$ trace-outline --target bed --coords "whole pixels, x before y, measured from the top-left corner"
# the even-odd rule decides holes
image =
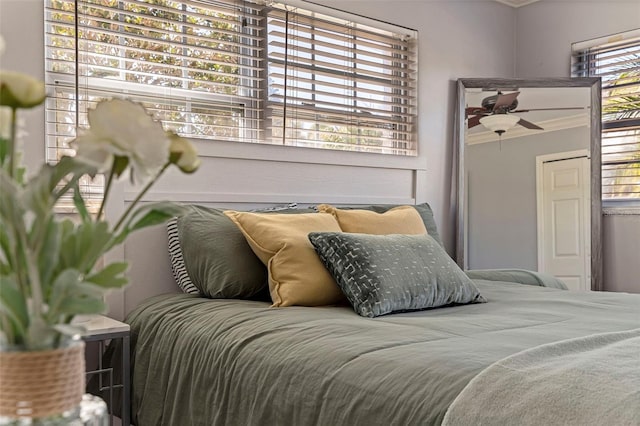
[[[558,424],[640,424],[640,295],[566,291],[555,279],[522,270],[468,272],[486,303],[448,304],[443,307],[381,314],[371,318],[358,314],[350,304],[275,307],[260,292],[245,298],[190,294],[164,294],[147,299],[128,315],[127,322],[131,325],[132,393],[132,420],[138,425],[375,425],[549,424],[549,419]],[[429,210],[420,213],[430,234],[437,236]],[[110,348],[108,355],[117,366],[117,348]],[[195,268],[185,256],[186,270]]]

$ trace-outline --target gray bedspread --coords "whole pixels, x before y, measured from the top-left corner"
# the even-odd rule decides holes
[[[534,426],[543,425],[588,426],[614,425],[619,426],[640,426],[640,329],[628,331],[597,334],[539,346],[508,357],[493,364],[473,379],[449,407],[443,422],[447,426],[473,426],[480,425],[503,426]]]
[[[520,269],[485,269],[483,270],[468,270],[464,272],[472,279],[509,282],[530,285],[562,289],[568,289],[565,283],[551,275],[535,271]]]
[[[133,369],[132,412],[137,425],[421,425],[440,424],[449,406],[472,378],[496,361],[526,349],[547,343],[599,333],[633,329],[640,327],[640,295],[604,293],[579,293],[526,285],[478,280],[477,285],[489,303],[390,315],[373,319],[358,317],[350,307],[305,308],[301,307],[273,308],[262,302],[205,299],[187,295],[165,295],[150,299],[128,317],[132,332]]]

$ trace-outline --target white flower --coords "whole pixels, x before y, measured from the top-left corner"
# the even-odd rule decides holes
[[[86,136],[84,134],[71,144],[76,150],[76,159],[77,159],[95,168],[100,173],[105,173],[111,170],[114,162],[114,154],[109,150],[105,148],[102,144],[96,143],[84,143],[81,145],[77,145],[76,141]]]
[[[200,164],[200,161],[197,153],[194,147],[188,140],[173,133],[169,133],[169,137],[171,142],[170,149],[170,161],[178,167],[183,173],[194,173]]]
[[[1,70],[0,73],[0,105],[7,106],[14,108],[30,108],[38,105],[42,103],[46,96],[45,87],[44,83],[27,75],[21,73]]]
[[[142,105],[121,99],[115,99],[101,102],[92,110],[88,112],[89,129],[75,139],[73,144],[77,151],[77,157],[98,167],[99,171],[103,172],[110,169],[113,162],[113,155],[127,158],[131,166],[134,180],[139,183],[155,177],[164,165],[168,162],[170,141],[161,124],[148,115]]]

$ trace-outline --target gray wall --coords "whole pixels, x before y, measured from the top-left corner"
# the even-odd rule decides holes
[[[604,280],[607,291],[619,291],[640,293],[640,214],[625,215],[617,214],[604,216],[603,224],[604,232],[603,251],[604,263]]]
[[[570,75],[570,43],[606,36],[640,27],[640,0],[602,0],[600,1],[542,1],[518,9],[516,16],[516,76],[524,78],[529,77],[565,77]],[[603,234],[604,282],[605,290],[640,293],[640,208],[636,208],[636,215],[608,214],[603,217]]]
[[[322,0],[323,4],[417,29],[419,33],[418,95],[419,103],[419,157],[397,158],[381,155],[231,143],[195,141],[203,165],[194,175],[166,174],[147,196],[149,200],[165,199],[228,206],[256,206],[289,202],[312,203],[375,203],[388,202],[407,203],[428,201],[433,207],[438,224],[449,251],[453,251],[454,219],[451,215],[451,177],[453,112],[455,104],[455,81],[461,77],[480,76],[513,77],[515,68],[513,53],[515,46],[515,9],[495,2],[459,1],[416,2],[412,1],[375,2]],[[0,0],[0,29],[7,43],[7,51],[2,58],[2,67],[23,71],[42,79],[44,74],[43,27],[43,0]],[[141,250],[132,242],[110,254],[111,259],[124,258],[132,262],[130,277],[132,284],[125,292],[115,292],[109,300],[112,316],[119,318],[145,294],[146,288],[154,288],[154,280],[163,278],[169,272],[156,267],[156,256]],[[44,118],[42,109],[36,109],[29,118],[29,134],[24,144],[28,166],[40,164],[44,158]],[[118,217],[135,195],[135,189],[123,183],[111,193],[107,213],[108,217]],[[164,258],[167,254],[160,241],[156,254]]]
[[[470,269],[507,268],[518,268],[537,270],[537,223],[536,184],[536,156],[560,152],[588,149],[589,131],[588,127],[577,127],[569,129],[504,140],[501,149],[498,141],[467,146],[466,153],[468,180],[468,264]]]

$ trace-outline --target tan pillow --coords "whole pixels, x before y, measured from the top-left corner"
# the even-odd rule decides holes
[[[318,205],[318,212],[330,213],[335,216],[343,232],[383,235],[392,234],[409,234],[413,235],[422,234],[427,234],[427,230],[421,217],[417,210],[411,206],[399,206],[391,209],[383,213],[377,213],[369,210],[347,209],[339,209],[327,204]]]
[[[316,306],[335,304],[344,300],[344,296],[332,277],[322,263],[308,238],[310,232],[327,231],[340,232],[340,227],[334,217],[329,214],[308,213],[304,214],[266,214],[229,211],[223,212],[238,226],[252,249],[260,260],[268,267],[269,287],[273,306],[289,306],[293,305]]]

